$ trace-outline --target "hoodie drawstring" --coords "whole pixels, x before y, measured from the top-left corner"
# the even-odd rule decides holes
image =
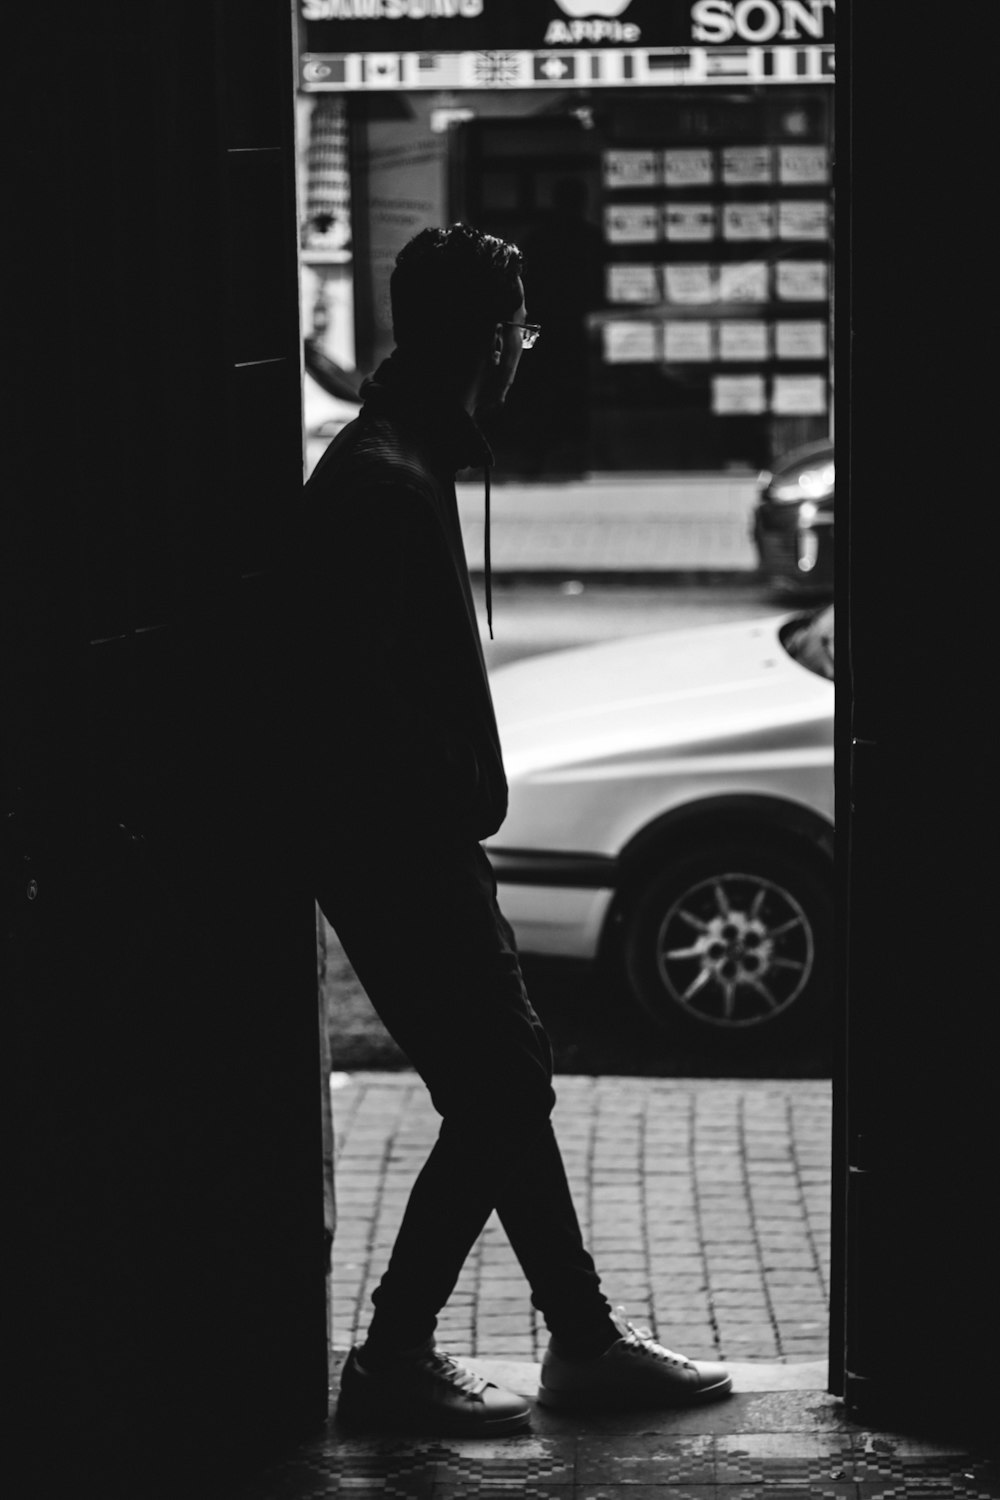
[[[485,504],[484,527],[484,564],[487,619],[490,639],[493,640],[492,619],[491,539],[491,464],[488,460],[484,467],[484,498]]]

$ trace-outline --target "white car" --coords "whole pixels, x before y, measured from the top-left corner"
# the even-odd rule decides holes
[[[524,955],[608,961],[618,965],[639,1004],[664,1028],[745,1041],[819,1019],[830,995],[833,916],[833,608],[646,636],[532,657],[494,670],[491,680],[510,787],[510,812],[486,847],[497,877],[500,901]]]

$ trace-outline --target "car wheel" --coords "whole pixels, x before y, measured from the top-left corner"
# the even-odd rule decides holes
[[[790,1032],[818,1019],[829,999],[833,918],[831,885],[807,858],[763,849],[755,843],[726,840],[673,860],[652,879],[633,903],[625,921],[624,960],[629,987],[643,1009],[664,1030],[744,1045]]]

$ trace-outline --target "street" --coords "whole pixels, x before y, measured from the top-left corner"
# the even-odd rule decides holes
[[[686,1044],[682,1049],[656,1030],[614,976],[570,966],[524,962],[531,998],[550,1032],[559,1072],[632,1076],[829,1077],[829,1044],[820,1037],[801,1042],[794,1049],[772,1045],[722,1053],[715,1047]],[[486,634],[484,589],[480,578],[473,582],[487,665],[491,671],[517,659],[598,641],[771,615],[783,611],[752,578],[716,586],[685,584],[666,579],[662,584],[514,581],[495,579],[493,591],[494,640]],[[327,999],[332,1067],[343,1071],[406,1066],[404,1058],[374,1014],[332,931],[327,930]]]
[[[511,661],[545,652],[636,635],[753,618],[782,612],[750,574],[747,579],[716,586],[680,583],[667,576],[660,584],[571,580],[557,582],[493,580],[493,641],[489,639],[485,624],[485,591],[481,578],[473,581],[487,666],[491,670]]]

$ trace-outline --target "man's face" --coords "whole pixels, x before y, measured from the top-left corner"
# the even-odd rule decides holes
[[[523,283],[518,280],[520,297],[519,306],[508,321],[500,324],[492,352],[488,375],[482,392],[481,407],[502,406],[513,383],[521,356],[523,335],[515,325],[523,325],[526,319]],[[492,354],[498,354],[499,358],[493,363]]]

